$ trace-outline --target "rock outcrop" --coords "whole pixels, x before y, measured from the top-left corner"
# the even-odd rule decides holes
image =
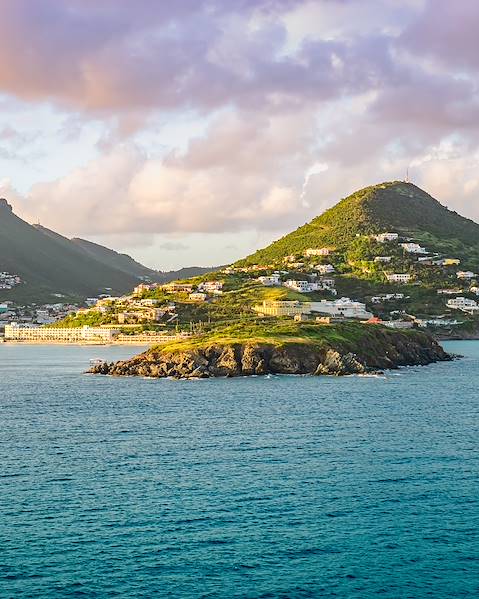
[[[418,332],[413,334],[388,331],[378,328],[374,335],[368,334],[367,343],[363,340],[354,348],[323,346],[308,341],[282,344],[249,342],[220,344],[214,343],[172,351],[156,347],[125,361],[95,365],[89,372],[96,374],[107,374],[117,376],[130,376],[188,378],[230,377],[273,374],[319,375],[339,375],[362,374],[411,365],[423,365],[452,359],[430,335]]]

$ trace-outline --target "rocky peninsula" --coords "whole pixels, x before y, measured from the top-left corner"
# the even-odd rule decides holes
[[[260,339],[239,339],[211,336],[170,346],[158,346],[128,360],[95,365],[89,372],[95,374],[119,376],[137,376],[157,378],[171,377],[181,379],[193,378],[232,377],[273,374],[318,375],[338,375],[365,374],[406,366],[422,365],[453,359],[428,333],[415,330],[401,332],[389,330],[379,326],[349,324],[332,327],[302,327],[302,337],[276,337]]]

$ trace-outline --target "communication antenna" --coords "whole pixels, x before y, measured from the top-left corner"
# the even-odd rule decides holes
[[[409,167],[408,165],[406,173],[406,177],[405,181],[406,183],[410,183],[409,172]]]

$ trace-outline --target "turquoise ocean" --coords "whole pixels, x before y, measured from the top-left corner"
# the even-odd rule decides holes
[[[478,598],[479,592],[479,341],[446,343],[448,350],[465,355],[462,360],[387,373],[384,377],[276,377],[182,381],[84,376],[90,358],[120,359],[137,352],[137,348],[0,345],[0,598],[9,598],[286,598]]]

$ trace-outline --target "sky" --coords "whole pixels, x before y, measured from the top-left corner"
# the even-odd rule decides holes
[[[69,236],[83,237],[129,254],[151,267],[166,270],[184,266],[225,264],[246,255],[303,224],[358,188],[387,180],[404,179],[409,166],[410,179],[452,209],[479,221],[479,1],[473,0],[176,0],[172,2],[145,0],[2,0],[0,7],[0,196],[7,198],[18,215]]]

